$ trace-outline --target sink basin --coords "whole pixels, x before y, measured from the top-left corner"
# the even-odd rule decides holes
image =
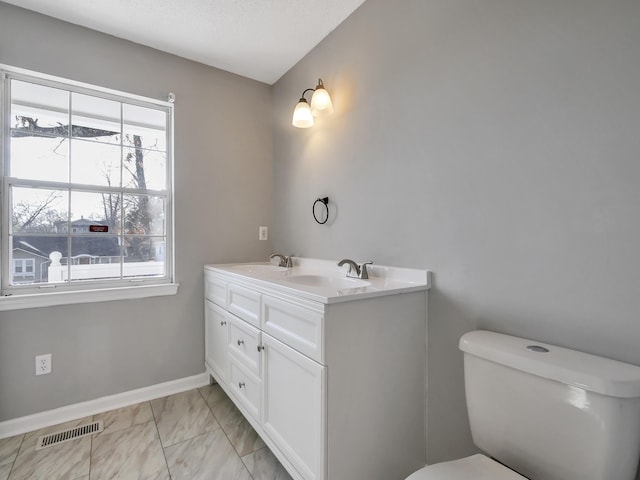
[[[286,267],[282,267],[272,264],[239,264],[231,266],[231,269],[246,273],[257,272],[275,272],[286,271],[287,269]]]
[[[326,287],[341,289],[364,287],[371,285],[368,281],[359,279],[343,277],[335,277],[319,275],[294,275],[283,279],[286,281],[292,283],[309,286]]]

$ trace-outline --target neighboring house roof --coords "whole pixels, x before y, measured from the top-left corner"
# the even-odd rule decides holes
[[[83,216],[82,218],[77,220],[71,221],[71,225],[77,226],[80,225],[92,225],[96,224],[99,225],[103,225],[107,223],[105,220],[95,220],[85,219]]]
[[[43,236],[15,235],[13,238],[13,247],[21,249],[35,255],[48,257],[51,252],[56,251],[60,252],[63,257],[69,257],[67,237],[57,236]],[[120,249],[117,237],[91,236],[85,236],[81,237],[71,237],[71,256],[85,255],[102,256],[116,256],[120,255]]]
[[[105,220],[96,220],[86,219],[83,217],[80,219],[71,221],[70,223],[71,227],[88,227],[92,225],[108,225],[108,222]],[[68,224],[66,220],[62,220],[55,223],[56,230],[60,233],[66,233],[68,230]]]
[[[33,248],[29,248],[30,246],[26,248],[16,248],[14,245],[13,251],[20,251],[25,253],[29,255],[34,255],[40,257],[44,259],[48,259],[48,257],[49,256],[38,253],[35,252]]]

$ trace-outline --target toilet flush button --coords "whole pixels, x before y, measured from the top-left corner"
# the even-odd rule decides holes
[[[530,345],[526,347],[529,350],[535,352],[544,353],[548,353],[549,351],[549,349],[539,345]]]

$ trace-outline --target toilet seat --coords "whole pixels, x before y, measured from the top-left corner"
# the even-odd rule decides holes
[[[405,480],[526,480],[526,478],[495,461],[481,454],[477,454],[472,456],[452,461],[430,465],[413,473]]]

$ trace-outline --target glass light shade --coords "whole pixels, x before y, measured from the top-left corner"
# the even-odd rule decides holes
[[[331,114],[333,113],[333,108],[331,99],[329,94],[325,88],[320,84],[316,88],[312,96],[311,101],[311,111],[314,117],[321,116]]]
[[[293,114],[292,125],[299,128],[308,128],[313,126],[314,122],[310,106],[304,98],[301,98],[296,106]]]

